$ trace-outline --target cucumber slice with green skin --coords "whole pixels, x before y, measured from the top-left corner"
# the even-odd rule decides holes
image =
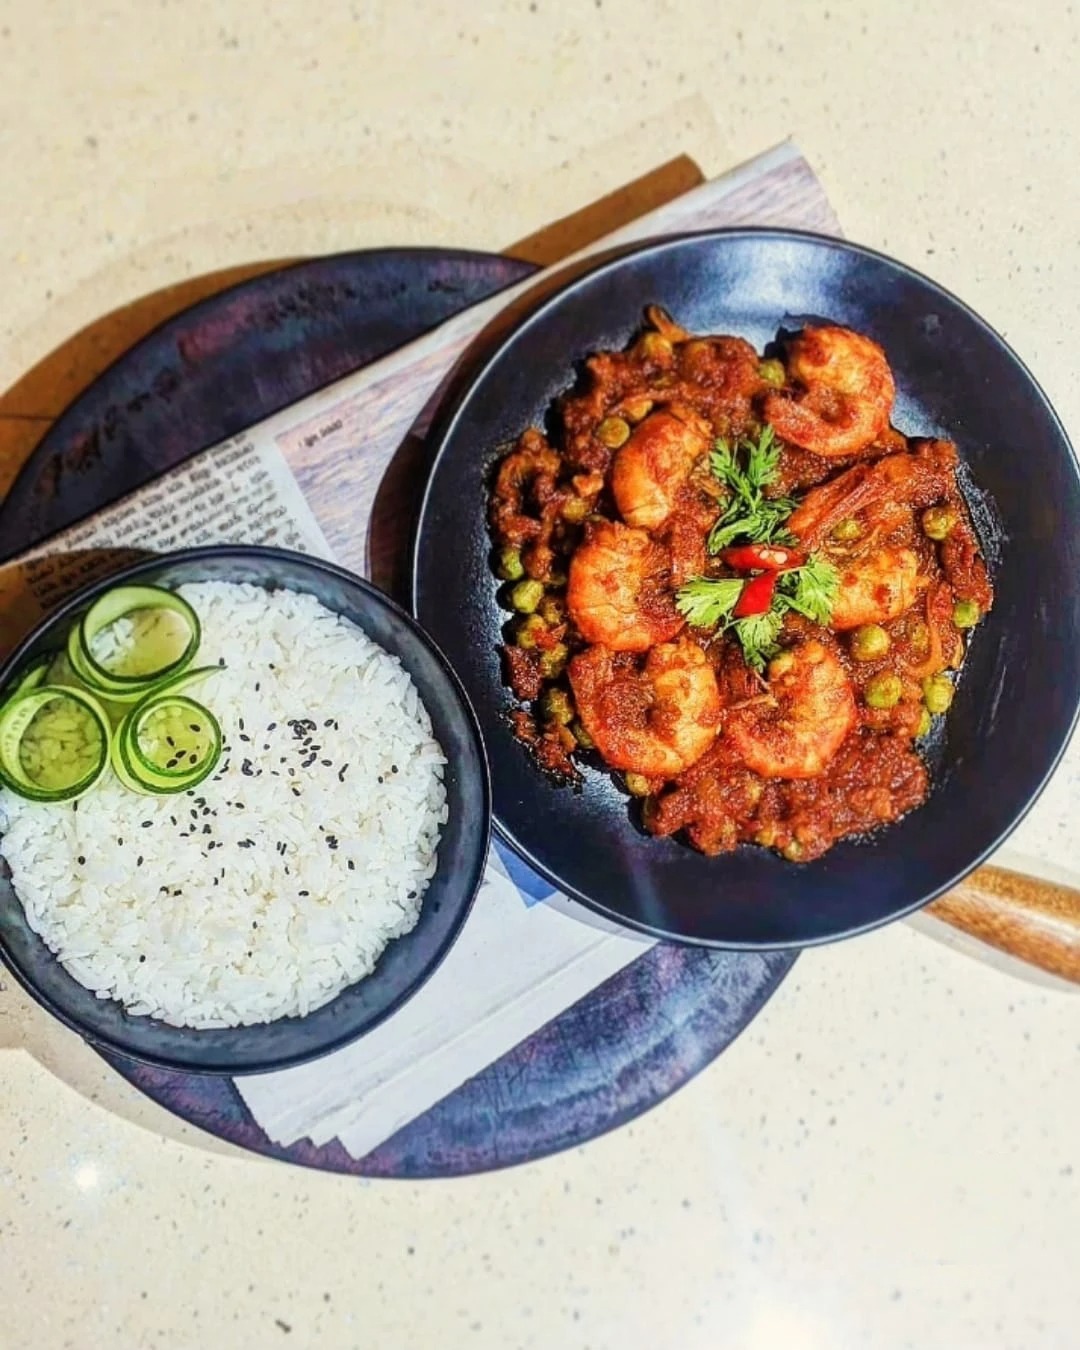
[[[218,721],[206,707],[177,692],[155,692],[129,711],[113,736],[109,754],[114,770],[125,786],[142,793],[155,795],[183,792],[203,781],[218,765],[222,751],[222,733]],[[204,678],[218,668],[213,667],[201,672],[191,672]]]
[[[76,675],[94,691],[116,702],[134,702],[164,679],[184,670],[193,661],[201,639],[199,619],[190,605],[179,596],[164,589],[148,586],[121,586],[101,595],[68,634],[67,656]],[[110,665],[101,654],[101,640],[120,620],[129,620],[135,630],[112,652]]]
[[[34,689],[47,682],[53,658],[48,656],[38,659],[27,668],[21,676],[11,682],[0,698],[0,708],[11,698]]]
[[[40,802],[58,802],[76,799],[97,782],[109,760],[111,730],[107,714],[93,695],[81,689],[63,686],[40,685],[16,695],[0,710],[0,778],[8,788],[27,799]]]

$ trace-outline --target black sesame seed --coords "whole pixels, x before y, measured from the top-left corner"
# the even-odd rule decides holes
[[[238,720],[238,725],[240,730],[242,731],[245,729],[245,725],[244,721],[241,716]]]
[[[239,739],[246,743],[250,743],[251,739],[249,736],[244,733],[241,733]]]
[[[77,861],[79,865],[85,865],[86,859],[84,855],[78,855]]]
[[[399,770],[397,764],[392,764],[391,769],[392,773],[397,774]]]
[[[255,692],[259,692],[261,687],[261,683],[257,681],[254,686]]]
[[[139,961],[140,963],[144,963],[146,961],[146,957],[144,953],[139,956]]]
[[[141,828],[150,828],[152,825],[152,820],[146,819],[141,822]]]
[[[170,818],[171,823],[174,827],[178,825],[177,819],[175,815],[171,815]]]
[[[310,892],[306,890],[300,890],[298,893],[299,897],[304,898],[309,897]]]
[[[208,823],[203,825],[202,829],[203,835],[209,835],[212,831],[211,827]]]
[[[379,777],[378,775],[378,781],[379,785],[384,783],[384,778],[381,774]]]
[[[352,871],[355,870],[355,862],[350,858],[347,863],[348,870]]]
[[[333,724],[333,719],[326,719],[323,724],[324,728],[330,728]]]
[[[302,795],[300,789],[294,786],[291,789],[293,795],[298,798]]]
[[[123,846],[123,838],[118,836],[117,841],[118,848]]]
[[[346,773],[349,767],[349,764],[343,764],[338,773],[339,782],[343,782]]]
[[[320,762],[322,766],[327,767],[331,767],[333,762],[329,759],[322,759]]]
[[[136,862],[136,866],[141,867],[144,862],[144,855],[138,855]]]
[[[272,731],[276,729],[277,725],[276,721],[272,721],[272,722],[268,724],[266,729],[268,732]]]

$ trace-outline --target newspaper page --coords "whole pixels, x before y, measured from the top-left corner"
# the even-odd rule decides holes
[[[273,1140],[286,1143],[308,1135],[318,1144],[337,1136],[354,1156],[362,1156],[643,952],[651,944],[605,925],[561,896],[506,850],[493,849],[476,905],[457,944],[431,981],[396,1015],[360,1041],[312,1065],[238,1083],[255,1117]],[[218,543],[270,544],[329,558],[329,545],[274,440],[253,431],[224,442],[0,568],[0,655],[6,655],[53,607],[73,592],[147,554]],[[479,964],[498,975],[478,988],[470,974]]]

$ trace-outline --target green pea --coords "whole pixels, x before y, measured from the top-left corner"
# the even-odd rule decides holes
[[[932,540],[941,541],[947,538],[957,523],[958,518],[955,509],[949,506],[937,506],[930,508],[923,512],[921,519],[923,532]]]
[[[978,623],[981,616],[981,612],[978,605],[973,600],[958,600],[954,606],[953,613],[953,624],[959,629],[968,629],[973,627]]]
[[[519,548],[508,547],[501,550],[498,557],[497,572],[502,579],[509,581],[516,581],[524,577],[524,569]]]
[[[926,678],[923,682],[923,694],[926,707],[931,714],[942,714],[947,712],[953,700],[955,690],[951,681],[943,674],[938,674]]]
[[[583,725],[580,721],[574,721],[571,726],[571,730],[580,748],[584,750],[590,750],[595,749],[595,743]]]
[[[556,687],[551,687],[544,692],[541,701],[541,712],[545,720],[565,726],[571,723],[574,717],[574,707],[569,695],[566,691]]]
[[[839,542],[852,542],[861,538],[863,531],[859,522],[853,518],[846,518],[833,527],[831,532],[833,539]]]
[[[932,726],[932,716],[927,708],[923,707],[920,713],[920,717],[915,731],[916,738],[922,738],[929,734]]]
[[[672,358],[674,349],[671,341],[658,332],[651,331],[645,333],[638,342],[638,350],[649,361],[660,364],[666,363]]]
[[[566,618],[566,604],[559,596],[546,595],[538,607],[538,612],[548,625],[555,626],[564,622]]]
[[[525,619],[518,628],[515,635],[515,642],[518,647],[527,650],[535,648],[537,644],[537,639],[540,634],[547,631],[547,626],[543,619],[537,614],[532,614]]]
[[[888,632],[880,625],[870,624],[855,629],[851,636],[851,651],[856,660],[865,662],[877,660],[885,656],[890,649],[891,641]]]
[[[648,797],[650,792],[649,778],[637,773],[628,772],[624,776],[627,789],[632,796],[639,797]]]
[[[765,359],[759,362],[758,369],[759,376],[763,382],[773,387],[782,387],[786,379],[786,373],[783,363],[776,359]]]
[[[630,437],[630,425],[621,417],[607,417],[597,426],[596,435],[603,445],[610,449],[619,449]]]
[[[540,654],[540,673],[545,678],[554,678],[561,674],[566,665],[569,654],[566,644],[559,643]]]
[[[893,674],[883,672],[873,676],[867,683],[864,689],[864,699],[869,707],[879,710],[891,709],[899,702],[903,691],[900,678]]]
[[[562,505],[561,512],[562,519],[569,523],[575,524],[583,522],[591,510],[590,504],[584,499],[576,496],[570,498]]]
[[[644,419],[652,409],[654,405],[650,397],[642,395],[634,397],[625,401],[622,406],[622,412],[625,418],[635,423]]]
[[[530,579],[518,581],[513,587],[509,596],[511,606],[518,612],[524,614],[531,614],[536,610],[543,598],[545,589],[542,582]]]

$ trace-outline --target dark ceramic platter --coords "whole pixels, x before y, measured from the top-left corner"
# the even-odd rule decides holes
[[[491,762],[497,831],[552,884],[609,917],[660,937],[731,948],[766,950],[824,942],[865,930],[910,912],[946,890],[992,850],[1031,806],[1066,744],[1080,697],[1080,477],[1065,431],[1033,377],[1002,339],[975,313],[933,282],[885,256],[832,239],[789,231],[732,230],[654,241],[600,264],[534,308],[486,359],[432,436],[434,458],[415,540],[413,611],[451,659],[479,714]],[[761,349],[778,334],[814,320],[841,323],[881,342],[898,379],[895,421],[906,434],[954,438],[970,471],[969,498],[997,586],[993,611],[977,629],[933,769],[933,791],[922,808],[868,840],[843,842],[818,861],[800,868],[756,847],[709,860],[678,841],[650,839],[641,829],[624,793],[599,768],[587,770],[581,792],[554,786],[538,772],[511,733],[498,651],[506,615],[497,604],[484,509],[490,468],[508,442],[530,425],[548,425],[553,400],[570,385],[589,352],[625,346],[656,302],[694,333],[738,333]]]
[[[211,445],[418,335],[455,312],[528,275],[530,265],[500,257],[441,250],[387,250],[318,259],[268,274],[198,304],[141,341],[69,408],[44,438],[0,508],[2,554],[17,553]],[[336,1144],[277,1146],[255,1124],[231,1080],[158,1069],[102,1051],[108,1062],[147,1096],[191,1123],[246,1149],[317,1169],[362,1175],[410,1178],[460,1175],[527,1161],[586,1141],[642,1113],[671,1093],[717,1056],[759,1011],[794,962],[791,953],[737,955],[661,944],[359,1161]],[[506,851],[503,857],[528,901],[540,901],[553,888]]]

